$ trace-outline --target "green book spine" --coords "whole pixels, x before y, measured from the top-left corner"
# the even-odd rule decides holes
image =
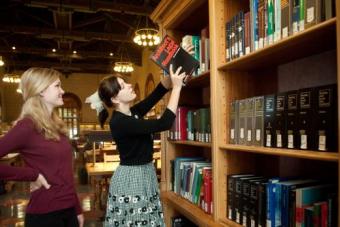
[[[268,0],[268,11],[267,9],[268,17],[268,23],[267,32],[268,44],[272,44],[274,40],[273,41],[274,37],[274,7],[273,0]]]

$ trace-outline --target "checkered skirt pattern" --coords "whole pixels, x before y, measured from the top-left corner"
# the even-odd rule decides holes
[[[165,227],[163,216],[162,207],[160,201],[160,196],[159,187],[153,163],[152,162],[144,165],[128,166],[119,165],[112,177],[109,190],[106,214],[104,226],[106,227],[117,226],[124,226],[133,227],[137,226],[160,227]]]

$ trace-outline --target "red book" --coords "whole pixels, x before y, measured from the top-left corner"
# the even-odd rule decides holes
[[[212,171],[211,167],[204,167],[203,169],[203,173],[204,191],[204,211],[210,214],[212,213]]]
[[[173,70],[176,70],[180,65],[182,68],[182,72],[185,71],[186,75],[191,76],[194,71],[196,71],[199,66],[199,62],[191,55],[182,48],[180,46],[171,36],[166,35],[161,42],[156,48],[150,57],[153,61],[169,74],[170,74],[170,64],[174,65],[173,66]],[[189,79],[187,77],[186,81]]]
[[[186,107],[178,107],[177,112],[178,114],[176,118],[178,118],[178,139],[181,140],[187,140],[187,118],[188,108]]]

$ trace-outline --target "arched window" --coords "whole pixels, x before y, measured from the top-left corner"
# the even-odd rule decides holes
[[[155,86],[154,78],[153,77],[152,73],[149,73],[147,79],[146,78],[145,89],[145,97],[146,97],[154,90]],[[155,106],[146,114],[146,118],[156,118],[156,110]]]
[[[146,80],[145,89],[145,97],[146,97],[154,90],[155,86],[154,78],[153,77],[152,73],[149,73]]]
[[[78,136],[79,131],[79,127],[80,115],[82,106],[81,101],[78,96],[72,93],[66,93],[63,95],[64,105],[60,107],[58,107],[58,111],[59,115],[67,125],[69,132],[69,137],[71,138],[75,138],[73,137]]]

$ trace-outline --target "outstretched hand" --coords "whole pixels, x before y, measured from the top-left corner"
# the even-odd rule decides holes
[[[182,48],[191,55],[195,54],[194,53],[194,46],[191,44],[187,45],[184,45]]]
[[[171,63],[170,68],[170,77],[172,82],[173,88],[180,87],[180,89],[183,85],[184,80],[186,76],[185,72],[183,72],[181,73],[182,68],[181,66],[177,68],[175,72],[173,70],[173,66]]]
[[[39,174],[36,180],[36,181],[30,183],[30,192],[33,192],[41,188],[42,187],[46,187],[44,188],[49,189],[51,187],[48,183],[45,177],[41,174]]]

